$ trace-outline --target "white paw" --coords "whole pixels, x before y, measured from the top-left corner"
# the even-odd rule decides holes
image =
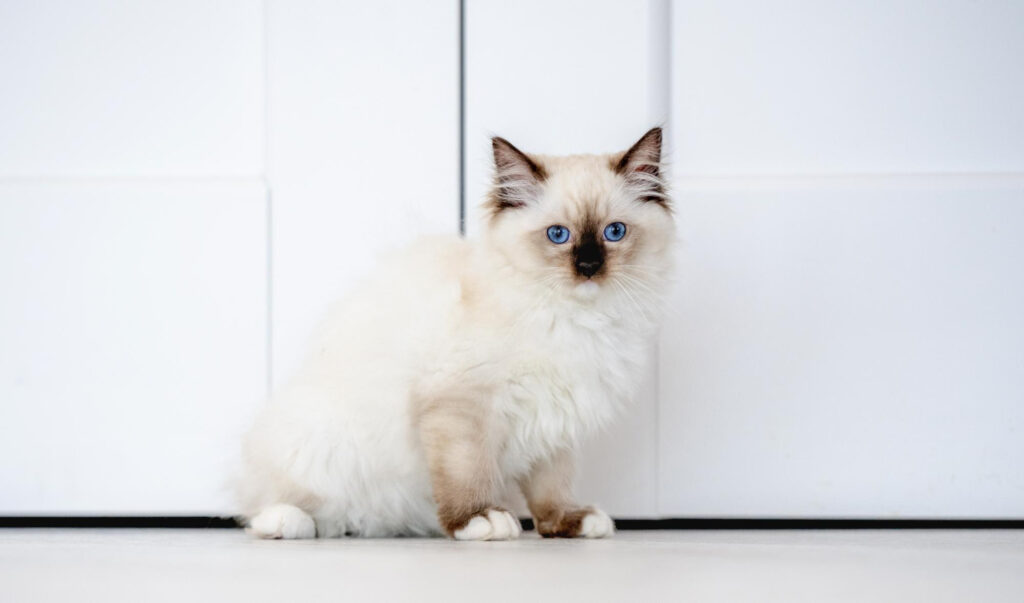
[[[284,504],[275,504],[264,509],[256,516],[251,519],[249,523],[250,532],[258,537],[268,539],[304,539],[316,537],[316,527],[312,517],[300,509],[292,505]]]
[[[612,535],[615,531],[614,524],[610,517],[598,508],[584,516],[580,529],[579,536],[585,538],[604,538]]]
[[[454,538],[458,540],[507,540],[519,538],[521,531],[521,525],[516,518],[506,511],[492,509],[487,512],[486,516],[482,515],[475,516],[461,529],[454,532]]]

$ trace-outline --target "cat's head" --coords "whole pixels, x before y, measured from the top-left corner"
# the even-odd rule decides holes
[[[494,183],[486,201],[484,225],[487,239],[513,268],[547,285],[565,290],[580,297],[592,297],[605,289],[615,291],[640,289],[664,278],[671,261],[671,244],[674,238],[674,223],[661,165],[662,130],[654,127],[625,152],[602,155],[544,156],[524,153],[502,138],[493,137]]]

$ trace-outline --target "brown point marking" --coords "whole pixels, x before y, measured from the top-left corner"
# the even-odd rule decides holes
[[[486,519],[491,510],[509,513],[507,509],[497,506],[481,506],[474,512],[452,513],[444,508],[439,506],[438,515],[439,523],[447,535],[454,537],[455,532],[464,528],[474,517],[481,516]]]
[[[593,216],[588,213],[582,221],[582,227],[576,242],[571,250],[571,259],[576,276],[584,279],[595,278],[599,279],[606,273],[605,266],[607,258],[607,253],[600,232],[601,226]]]
[[[494,155],[495,165],[499,172],[505,169],[511,168],[518,164],[527,167],[534,179],[539,182],[544,181],[547,177],[547,173],[543,166],[537,163],[530,157],[502,137],[492,137],[492,150]]]
[[[472,508],[446,504],[438,504],[438,514],[437,512],[439,524],[447,535],[454,536],[455,532],[465,527],[473,517],[486,514],[488,507],[481,505],[476,506]]]
[[[631,173],[642,172],[657,178],[661,177],[659,165],[661,160],[662,140],[662,130],[659,126],[651,129],[640,138],[628,151],[612,158],[613,169],[621,175],[628,178]],[[640,200],[657,203],[668,210],[668,204],[663,195],[664,191],[662,186],[658,185],[653,187],[650,191],[657,194],[641,196]]]
[[[659,177],[660,173],[657,165],[660,161],[662,144],[662,128],[654,127],[647,132],[622,155],[616,166],[616,171],[626,176],[630,167],[637,171],[643,171]],[[636,163],[640,165],[631,165]]]
[[[575,508],[565,508],[558,506],[541,505],[531,509],[535,520],[538,533],[544,538],[572,538],[580,535],[583,519],[589,514],[594,512],[593,507]]]
[[[492,148],[495,170],[495,181],[488,198],[492,211],[492,217],[502,211],[522,207],[526,204],[520,199],[511,194],[507,186],[518,179],[526,178],[536,184],[543,182],[548,176],[547,172],[543,166],[503,138],[495,136],[492,140]]]
[[[476,515],[486,514],[493,506],[493,492],[498,470],[488,443],[486,405],[479,403],[488,396],[485,390],[462,384],[456,389],[434,389],[428,385],[422,385],[422,389],[413,395],[413,418],[417,426],[430,473],[439,526],[450,536],[463,527]]]

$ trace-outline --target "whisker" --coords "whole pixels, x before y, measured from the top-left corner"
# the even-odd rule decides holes
[[[615,285],[628,299],[647,322],[651,322],[651,318],[637,299],[632,295],[624,284],[618,281],[612,281]]]
[[[656,298],[660,297],[660,293],[654,289],[652,285],[636,277],[625,272],[621,272],[617,274],[618,278],[622,279],[637,288],[641,289],[643,292]]]

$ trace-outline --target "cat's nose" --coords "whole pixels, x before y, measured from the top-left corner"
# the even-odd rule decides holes
[[[578,261],[575,264],[577,273],[588,278],[597,273],[603,265],[603,261],[599,259],[598,260]]]

